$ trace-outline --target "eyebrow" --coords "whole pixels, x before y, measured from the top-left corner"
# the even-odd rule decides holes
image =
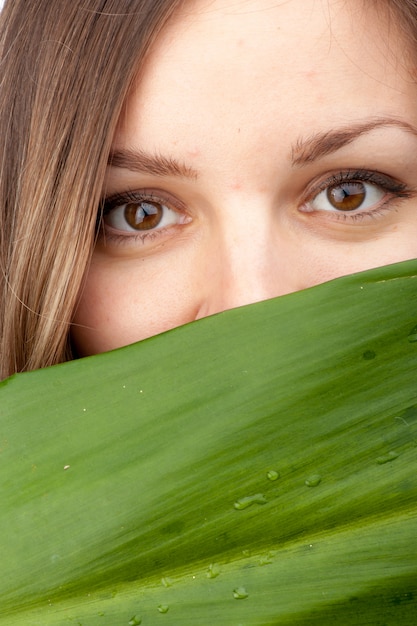
[[[167,157],[157,154],[153,155],[145,152],[142,150],[120,149],[118,150],[112,150],[109,155],[108,162],[109,166],[127,169],[131,171],[163,177],[170,176],[195,179],[199,176],[196,170],[182,163],[171,157]]]
[[[417,138],[417,129],[406,122],[393,118],[385,117],[366,120],[363,122],[347,126],[337,129],[315,134],[305,139],[299,139],[293,147],[291,153],[291,157],[293,166],[301,167],[332,153],[351,143],[360,137],[380,127],[397,127],[405,131],[414,134]]]

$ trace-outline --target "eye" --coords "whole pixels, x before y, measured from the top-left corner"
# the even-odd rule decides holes
[[[326,178],[312,185],[305,200],[299,208],[302,213],[328,213],[336,219],[341,218],[355,220],[359,218],[378,216],[394,207],[398,206],[397,201],[403,198],[410,198],[415,192],[405,184],[379,171],[362,169],[348,169],[331,174]]]
[[[128,199],[121,197],[111,199],[106,202],[104,207],[102,221],[104,226],[117,231],[126,233],[141,232],[147,232],[157,230],[161,230],[170,226],[186,222],[184,215],[177,210],[173,210],[161,200],[144,198],[134,198],[130,193]]]
[[[328,186],[316,195],[309,204],[310,210],[317,211],[323,211],[352,212],[360,209],[365,212],[375,207],[387,194],[387,190],[378,185],[367,182],[359,181],[347,181]]]

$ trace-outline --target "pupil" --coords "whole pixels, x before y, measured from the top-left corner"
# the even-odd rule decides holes
[[[347,211],[352,211],[357,209],[361,206],[365,199],[366,195],[365,186],[361,183],[354,182],[350,183],[344,183],[327,189],[327,197],[331,205],[338,210]]]
[[[125,210],[125,218],[128,224],[133,228],[137,230],[149,230],[155,228],[161,221],[163,214],[162,206],[158,203],[149,201],[144,201],[139,204],[127,204]]]

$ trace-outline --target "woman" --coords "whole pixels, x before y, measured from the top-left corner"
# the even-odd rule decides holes
[[[377,2],[293,0],[284,4],[266,1],[82,0],[64,4],[47,0],[7,0],[1,18],[2,83],[0,93],[2,154],[0,179],[2,291],[1,304],[1,376],[115,348],[218,311],[297,290],[346,274],[415,256],[417,171],[417,86],[415,82],[415,41],[417,34],[417,4],[410,0]]]
[[[1,376],[107,350],[229,308],[298,290],[351,272],[415,256],[417,184],[415,47],[417,4],[409,2],[344,0],[71,0],[7,0],[2,16],[1,157]],[[414,263],[327,285],[202,322],[117,353],[15,378],[3,385],[0,402],[1,530],[0,623],[152,624],[304,624],[415,624],[417,594],[415,557],[417,401],[414,377],[417,340],[415,287],[409,269]]]

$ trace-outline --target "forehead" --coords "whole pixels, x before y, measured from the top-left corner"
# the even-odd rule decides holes
[[[408,44],[400,29],[363,0],[209,0],[199,0],[186,3],[155,43],[135,89],[129,98],[115,138],[116,145],[137,142],[148,149],[169,147],[180,150],[198,150],[209,142],[221,142],[232,127],[256,135],[259,146],[302,132],[312,127],[316,130],[367,116],[398,116],[415,124],[415,100],[417,93],[405,55]],[[275,128],[271,134],[271,121],[275,119]]]

